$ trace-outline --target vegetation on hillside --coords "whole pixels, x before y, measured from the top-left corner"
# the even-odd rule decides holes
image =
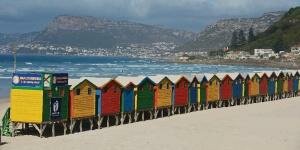
[[[257,36],[253,37],[252,36],[250,40],[250,34],[247,43],[240,43],[236,44],[238,45],[237,47],[235,43],[231,43],[231,48],[235,50],[240,50],[251,51],[256,48],[270,48],[274,50],[275,52],[284,51],[289,51],[291,47],[295,45],[300,43],[300,7],[295,7],[297,8],[291,8],[279,21],[275,23],[271,26],[264,32],[257,35]]]

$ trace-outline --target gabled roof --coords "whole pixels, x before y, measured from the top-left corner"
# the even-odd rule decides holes
[[[231,79],[235,80],[240,76],[242,78],[244,77],[239,73],[230,73],[228,74],[231,78]]]
[[[199,83],[200,82],[196,76],[197,75],[192,74],[194,75],[189,74],[191,75],[184,75],[186,79],[190,82],[192,82],[196,79]]]
[[[115,78],[115,82],[116,80],[122,87],[126,87],[132,84],[132,85],[136,86],[135,82],[136,78],[135,77],[125,76],[119,76]]]
[[[216,75],[221,81],[225,79],[225,77],[229,77],[232,81],[234,79],[228,74],[230,73],[217,73]]]
[[[214,74],[204,74],[207,80],[210,81],[215,77],[219,80],[217,81],[221,81],[219,77]]]
[[[163,79],[168,78],[166,79],[171,80],[165,75],[157,75],[153,76],[149,76],[149,77],[155,84],[159,84]]]
[[[250,78],[251,79],[256,76],[261,77],[257,74],[259,73],[253,73],[255,72],[251,73],[248,73],[248,75]]]
[[[70,90],[72,90],[82,83],[86,81],[96,88],[97,86],[90,81],[86,79],[81,78],[79,79],[69,79],[68,82],[70,86],[71,84]]]
[[[114,80],[111,78],[102,78],[88,77],[81,77],[80,79],[84,80],[85,79],[89,81],[95,85],[100,88],[102,88],[108,84],[110,82]]]
[[[187,80],[189,83],[189,80],[185,77],[181,75],[169,75],[168,77],[173,84],[176,84],[183,78]]]

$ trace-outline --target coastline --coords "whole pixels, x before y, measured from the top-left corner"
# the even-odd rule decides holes
[[[86,149],[93,149],[96,147],[105,147],[105,149],[117,150],[121,147],[125,149],[138,150],[143,149],[147,150],[160,149],[170,149],[174,150],[189,149],[204,149],[209,150],[222,149],[226,150],[241,149],[247,150],[262,149],[283,150],[281,149],[298,150],[300,146],[299,142],[300,136],[300,122],[299,115],[300,97],[295,97],[281,100],[226,108],[213,109],[172,116],[153,120],[105,128],[98,130],[88,131],[62,136],[46,138],[41,138],[29,135],[22,135],[15,137],[3,137],[3,142],[7,142],[0,149],[7,150],[12,149],[44,150],[53,149],[53,145],[59,145],[59,149],[71,149],[75,150]]]
[[[240,66],[259,67],[266,67],[282,69],[300,69],[300,61],[298,62],[284,62],[273,60],[233,60],[219,59],[215,58],[217,59],[197,59],[186,61],[174,60],[168,59],[170,60],[166,60],[171,63],[190,64],[194,64],[213,65],[225,65]]]

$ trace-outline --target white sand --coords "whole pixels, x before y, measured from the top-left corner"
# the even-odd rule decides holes
[[[4,137],[3,141],[8,143],[0,146],[1,150],[13,149],[22,150],[20,149],[37,150],[74,150],[91,149],[114,150],[124,149],[135,150],[154,150],[158,149],[163,150],[194,150],[192,149],[203,150],[253,150],[257,149],[268,150],[300,150],[300,98],[291,98],[285,100],[240,106],[202,111],[159,119],[103,129],[84,132],[70,135],[51,138],[41,138],[34,136],[20,136],[13,138]]]

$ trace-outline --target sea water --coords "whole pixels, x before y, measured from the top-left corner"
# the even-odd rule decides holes
[[[69,73],[69,78],[76,78],[84,76],[99,77],[115,77],[119,75],[130,76],[143,75],[150,76],[148,75],[165,74],[192,74],[205,73],[228,72],[247,72],[265,70],[279,70],[275,68],[252,67],[220,65],[189,64],[170,63],[166,61],[159,59],[143,59],[139,58],[117,57],[102,57],[80,56],[50,56],[28,55],[17,55],[17,71],[28,72],[36,72],[40,71],[47,72],[65,72]],[[14,60],[12,55],[0,55],[0,98],[9,97],[10,79],[12,75],[13,69],[13,64]]]

